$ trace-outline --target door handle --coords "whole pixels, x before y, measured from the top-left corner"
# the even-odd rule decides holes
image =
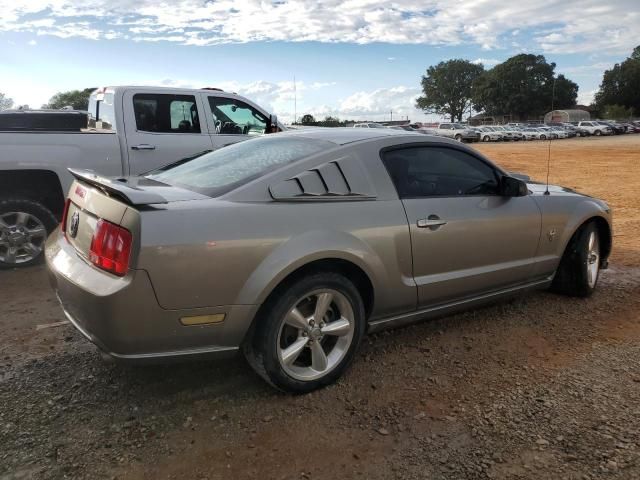
[[[417,220],[417,228],[428,228],[431,230],[435,230],[442,226],[446,224],[447,222],[441,219],[436,215],[429,215],[429,217]]]
[[[135,145],[130,148],[133,150],[155,150],[156,146],[155,145],[145,144],[141,144],[139,145]]]

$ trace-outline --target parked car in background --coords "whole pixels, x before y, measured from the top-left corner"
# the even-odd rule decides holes
[[[518,131],[513,128],[502,126],[493,126],[493,130],[502,133],[504,140],[517,141],[524,139],[524,135]]]
[[[537,140],[544,139],[546,138],[546,134],[536,128],[531,127],[527,127],[522,129],[521,132],[524,136],[525,140]],[[542,139],[541,136],[545,136]]]
[[[605,202],[558,186],[528,183],[506,172],[474,150],[451,140],[386,129],[337,128],[300,130],[253,139],[142,175],[110,178],[75,170],[63,224],[48,240],[46,254],[51,283],[70,322],[107,355],[122,362],[137,363],[232,355],[241,350],[257,373],[277,389],[303,394],[338,380],[352,362],[365,334],[476,306],[526,290],[550,288],[564,294],[586,298],[596,289],[600,270],[606,267],[612,243],[610,210]]]
[[[480,137],[481,141],[485,142],[496,141],[503,141],[503,134],[500,132],[494,130],[490,127],[486,126],[476,127],[474,128],[480,133]]]
[[[30,265],[41,260],[46,236],[55,228],[63,213],[64,197],[74,179],[67,168],[84,168],[109,176],[133,175],[152,170],[180,159],[284,128],[273,115],[247,98],[220,90],[122,86],[101,88],[92,93],[89,101],[88,124],[73,131],[59,131],[54,128],[24,129],[30,122],[23,121],[0,131],[0,269]],[[21,115],[42,115],[25,111]]]
[[[556,136],[557,139],[564,139],[569,138],[569,134],[565,129],[561,127],[554,126],[552,127],[548,127]]]
[[[466,141],[469,142],[476,142],[480,140],[480,133],[470,128],[466,128],[457,123],[442,123],[438,126],[437,131],[438,135],[453,139],[460,142]]]
[[[357,123],[353,125],[353,128],[387,128],[383,125],[378,123],[372,122],[368,122],[364,123]]]
[[[613,134],[613,129],[609,126],[596,121],[582,121],[578,123],[577,127],[588,131],[592,135],[596,136],[605,135],[609,135]]]

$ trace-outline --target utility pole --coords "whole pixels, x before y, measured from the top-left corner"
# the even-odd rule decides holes
[[[394,111],[390,110],[390,120],[392,123],[393,119],[393,112]]]
[[[297,122],[297,96],[296,83],[296,79],[295,74],[293,78],[294,86],[294,122],[292,123],[296,124]]]

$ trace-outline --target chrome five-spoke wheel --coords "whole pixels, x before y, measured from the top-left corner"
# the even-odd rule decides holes
[[[26,212],[5,212],[0,215],[0,261],[10,265],[12,264],[16,265],[33,261],[42,253],[47,234],[47,230],[41,220],[36,216]]]
[[[588,242],[587,263],[587,280],[589,287],[594,288],[598,278],[600,263],[600,253],[598,236],[595,231],[590,231]]]
[[[338,365],[348,351],[353,339],[355,322],[353,308],[344,294],[332,289],[320,289],[312,292],[298,300],[282,321],[278,337],[278,359],[284,371],[293,378],[303,381],[313,380],[325,375]]]

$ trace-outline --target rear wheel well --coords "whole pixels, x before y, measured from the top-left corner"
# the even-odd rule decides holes
[[[284,290],[297,280],[311,274],[322,272],[329,272],[341,274],[352,282],[358,291],[362,299],[365,310],[365,318],[369,318],[373,308],[374,302],[374,291],[373,286],[367,274],[359,267],[355,264],[346,260],[334,258],[328,258],[314,261],[303,265],[287,275],[270,293],[258,310],[255,316],[251,327],[245,338],[250,339],[254,330],[256,321],[269,309],[274,300]]]
[[[60,182],[57,175],[54,172],[45,170],[12,170],[10,171],[0,171],[0,194],[4,199],[27,200],[38,202],[51,211],[58,221],[61,219],[64,203],[64,196]]]

